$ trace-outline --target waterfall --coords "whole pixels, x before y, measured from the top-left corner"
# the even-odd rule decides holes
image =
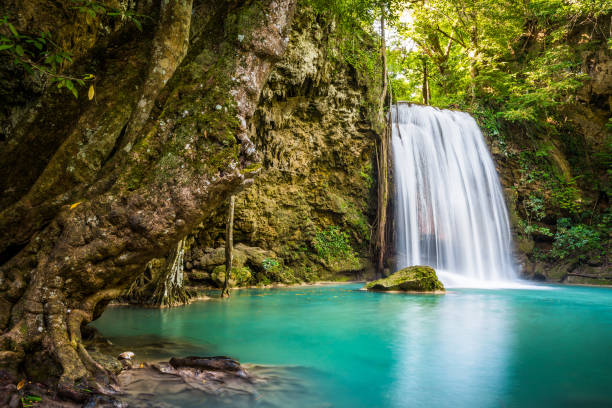
[[[434,267],[443,283],[448,286],[479,286],[494,282],[516,280],[516,267],[512,255],[512,241],[508,215],[501,186],[491,157],[476,121],[468,113],[400,103],[392,108],[393,127],[392,138],[396,198],[397,268],[413,265],[428,265]]]

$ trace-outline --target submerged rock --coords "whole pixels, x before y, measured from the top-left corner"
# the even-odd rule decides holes
[[[365,285],[364,289],[372,291],[394,291],[417,292],[423,292],[428,293],[446,291],[443,285],[439,280],[434,269],[428,266],[411,266],[396,272],[385,278],[370,282]]]
[[[198,357],[190,356],[192,357],[180,358],[171,358],[169,363],[174,369],[185,368],[192,368],[201,370],[218,371],[224,371],[236,373],[241,376],[246,377],[246,374],[242,367],[238,361],[229,357],[222,356],[210,357]]]
[[[257,395],[255,385],[256,381],[238,361],[227,357],[197,357],[173,358],[168,362],[162,362],[154,364],[144,363],[130,370],[123,371],[118,377],[121,388],[130,407],[141,407],[159,406],[152,403],[163,395],[172,395],[187,394],[196,395],[199,391],[203,401],[212,401],[207,399],[213,396],[232,398],[240,396],[251,398]]]

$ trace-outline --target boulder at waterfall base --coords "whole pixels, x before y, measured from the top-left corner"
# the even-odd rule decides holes
[[[434,269],[428,266],[412,266],[400,270],[385,278],[370,282],[365,285],[364,289],[371,291],[393,291],[410,292],[433,293],[444,292],[445,288],[438,278]]]

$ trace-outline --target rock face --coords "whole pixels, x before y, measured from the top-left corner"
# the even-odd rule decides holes
[[[251,187],[236,196],[234,230],[234,242],[266,253],[257,263],[251,255],[245,265],[252,270],[250,284],[333,279],[344,276],[352,277],[370,268],[369,249],[371,226],[375,211],[375,203],[372,199],[375,176],[373,171],[374,151],[376,137],[375,103],[379,86],[372,73],[353,67],[345,61],[340,49],[342,38],[337,38],[334,23],[324,16],[317,15],[303,7],[294,18],[288,49],[281,61],[276,64],[263,91],[253,118],[251,138],[263,158],[260,173]],[[225,207],[209,218],[195,234],[191,251],[185,255],[186,269],[192,271],[191,278],[200,279],[203,272],[211,272],[209,260],[223,253],[225,219]],[[347,237],[346,251],[337,256],[320,256],[315,244],[316,236],[335,227]],[[376,52],[368,34],[362,32],[352,40],[361,47]],[[244,266],[237,246],[237,267]],[[261,263],[266,257],[272,261],[264,269]],[[220,258],[214,261],[215,266],[223,264]]]
[[[438,279],[434,269],[428,266],[411,266],[396,272],[385,278],[367,283],[363,288],[372,291],[392,291],[415,292],[441,292],[446,290],[443,285]]]

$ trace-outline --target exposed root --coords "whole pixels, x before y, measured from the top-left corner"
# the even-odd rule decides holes
[[[185,249],[185,238],[183,238],[171,252],[167,258],[164,273],[160,275],[156,285],[155,290],[152,296],[152,304],[162,307],[168,307],[180,305],[188,303],[190,297],[184,287],[184,278],[183,261]]]

